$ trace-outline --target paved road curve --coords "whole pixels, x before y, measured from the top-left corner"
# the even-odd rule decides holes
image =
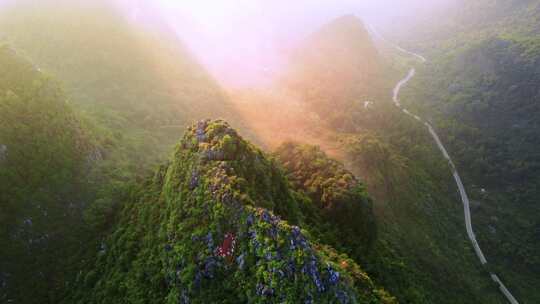
[[[464,209],[465,223],[467,234],[482,265],[487,264],[487,261],[476,239],[472,226],[470,210],[470,202],[464,186],[456,168],[447,151],[431,124],[423,120],[418,116],[413,114],[402,106],[399,100],[399,94],[402,88],[414,77],[416,72],[415,68],[411,68],[406,77],[399,81],[393,90],[393,103],[406,114],[412,117],[425,125],[443,155],[447,160],[452,171],[452,173],[460,194]],[[404,53],[419,59],[423,63],[427,62],[426,58],[413,52],[406,50],[387,40],[372,27],[368,25],[368,28],[372,35],[380,39],[400,51]],[[520,304],[513,296],[496,274],[490,273],[491,279],[498,284],[500,290],[511,304]]]

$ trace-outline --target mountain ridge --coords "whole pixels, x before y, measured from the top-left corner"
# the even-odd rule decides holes
[[[369,278],[353,261],[325,246],[317,245],[307,231],[288,223],[302,223],[297,195],[290,191],[281,170],[259,150],[244,140],[223,121],[200,121],[189,129],[176,149],[170,162],[161,168],[135,196],[141,195],[140,199],[128,204],[109,240],[98,255],[95,264],[79,276],[65,303],[72,301],[110,302],[116,300],[142,300],[146,303],[178,302],[182,303],[237,302],[269,303],[285,302],[328,302],[351,303],[370,301],[374,303],[394,303],[390,296],[375,287]],[[119,286],[113,282],[128,282]]]

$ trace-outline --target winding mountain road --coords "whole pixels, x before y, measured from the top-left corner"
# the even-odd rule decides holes
[[[405,77],[397,83],[393,90],[393,101],[396,106],[401,109],[404,113],[425,125],[443,155],[447,160],[452,171],[453,176],[459,191],[461,199],[463,204],[464,210],[465,223],[467,234],[472,244],[476,254],[482,265],[486,265],[487,261],[477,241],[473,230],[470,209],[470,202],[464,186],[457,170],[452,160],[438,135],[431,124],[404,108],[399,101],[399,94],[401,90],[416,74],[416,70],[413,66]],[[368,30],[372,35],[401,52],[419,59],[423,63],[427,62],[426,58],[420,55],[402,48],[399,46],[387,40],[371,26],[368,26]],[[496,274],[490,272],[490,276],[493,281],[498,284],[499,289],[511,304],[519,304],[519,303],[502,282]]]

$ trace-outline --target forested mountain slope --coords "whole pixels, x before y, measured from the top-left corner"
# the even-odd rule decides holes
[[[478,2],[468,14],[482,16],[476,23],[471,19],[458,26],[448,21],[448,31],[458,33],[454,36],[441,32],[442,42],[434,46],[430,43],[417,43],[417,47],[431,51],[434,56],[426,66],[419,69],[418,77],[405,92],[408,96],[404,101],[426,117],[430,117],[440,131],[461,172],[465,177],[466,185],[475,200],[472,217],[477,230],[480,244],[487,254],[490,265],[503,275],[515,296],[525,302],[537,302],[540,298],[534,286],[540,284],[538,278],[540,250],[539,243],[540,207],[538,203],[540,181],[537,173],[540,168],[538,154],[540,130],[537,122],[540,115],[538,83],[540,79],[540,41],[538,37],[540,12],[540,1],[501,1],[492,3]]]
[[[51,287],[63,281],[68,257],[79,249],[79,238],[84,238],[82,233],[77,236],[73,232],[81,232],[81,210],[84,206],[85,178],[99,155],[94,154],[94,142],[84,123],[69,103],[58,83],[41,73],[7,46],[0,46],[0,247],[0,302],[15,298],[32,303],[33,299],[43,299]]]
[[[393,299],[382,290],[377,288],[356,263],[327,246],[317,243],[308,231],[300,228],[308,218],[318,207],[307,197],[290,189],[287,180],[278,166],[262,152],[243,139],[223,121],[201,121],[190,128],[176,148],[172,158],[132,193],[131,203],[127,203],[117,223],[95,258],[68,291],[65,303],[81,302],[86,303],[138,302],[151,303],[334,303],[393,303]]]
[[[120,208],[123,196],[137,178],[150,172],[159,160],[163,160],[190,121],[201,117],[236,117],[219,87],[195,61],[179,42],[135,26],[105,1],[81,3],[50,1],[17,1],[16,5],[2,10],[0,20],[0,36],[3,41],[10,41],[9,47],[2,47],[0,86],[2,96],[0,142],[2,168],[0,175],[2,183],[0,224],[2,228],[2,253],[0,276],[1,301],[14,300],[24,303],[57,302],[57,295],[88,252],[98,248],[102,235],[114,221],[116,210]],[[241,126],[241,119],[235,118],[235,122]]]
[[[291,57],[289,67],[282,80],[281,85],[300,100],[310,106],[310,110],[318,114],[322,120],[337,128],[345,128],[350,127],[341,115],[347,109],[354,108],[364,101],[368,101],[380,98],[384,81],[384,65],[368,33],[360,19],[352,15],[347,15],[332,21],[316,31],[306,39]]]
[[[324,37],[327,32],[338,33],[329,37],[340,37],[327,45],[328,40],[318,39],[300,52],[307,60],[300,59],[293,64],[290,77],[303,86],[288,86],[289,90],[301,96],[303,92],[318,92],[302,99],[307,110],[315,112],[333,133],[328,139],[343,153],[336,153],[347,163],[347,167],[365,182],[368,190],[374,197],[374,209],[377,221],[378,237],[366,255],[350,254],[362,264],[366,263],[368,271],[376,281],[388,288],[402,303],[503,303],[504,299],[499,294],[478,262],[466,238],[460,201],[451,178],[451,171],[422,125],[395,108],[391,101],[391,88],[402,75],[403,70],[391,68],[389,64],[374,46],[360,19],[348,15],[333,22],[311,37]],[[318,152],[305,148],[290,148],[277,149],[282,152],[289,150],[287,160],[293,165],[291,181],[300,180],[300,189],[308,193],[315,191],[319,182],[300,178],[312,167],[325,162]],[[331,75],[323,85],[317,79]],[[333,182],[322,179],[321,184],[330,186]]]
[[[313,127],[344,164],[329,157],[320,147],[286,142],[270,156],[249,143],[224,121],[203,120],[184,131],[187,124],[203,117],[226,117],[249,137],[255,138],[218,86],[174,37],[134,23],[104,1],[81,4],[45,0],[31,1],[1,12],[0,35],[14,47],[0,47],[0,235],[0,263],[0,301],[15,300],[22,303],[283,303],[502,303],[503,299],[480,266],[465,235],[462,211],[446,161],[441,158],[423,126],[403,114],[391,104],[391,88],[401,72],[385,63],[358,17],[348,16],[337,19],[309,37],[291,60],[291,67],[276,86],[296,103],[308,122],[303,128]],[[521,84],[513,92],[504,77],[490,77],[500,73],[500,66],[524,79],[537,78],[536,40],[501,37],[459,51],[458,57],[447,57],[449,66],[466,68],[468,77],[487,87],[497,85],[499,96],[480,96],[499,106],[483,110],[457,102],[451,107],[424,107],[432,117],[443,116],[443,109],[463,113],[470,130],[513,126],[513,120],[527,121],[519,131],[535,137],[534,104],[525,102],[509,103],[502,99],[523,100],[536,96],[533,83]],[[535,146],[516,138],[512,130],[506,137],[514,146],[497,156],[504,169],[490,171],[498,183],[497,173],[529,164],[506,160],[516,151],[529,153]],[[466,88],[470,82],[451,84],[442,80],[432,87]],[[496,118],[517,108],[521,109],[504,121]],[[524,171],[517,171],[504,178],[520,180]],[[503,146],[490,139],[484,149]],[[182,136],[167,162],[165,156]],[[534,241],[537,234],[521,234]],[[430,97],[441,91],[425,90]],[[285,132],[297,126],[284,124]],[[456,67],[454,79],[462,79]],[[43,72],[60,80],[59,85]],[[517,188],[524,197],[532,194]],[[152,175],[152,166],[162,164]],[[269,115],[269,106],[260,112]],[[486,168],[470,163],[471,168]]]
[[[144,152],[137,155],[144,162],[155,162],[158,154],[162,160],[177,139],[177,134],[194,120],[209,117],[230,119],[240,126],[240,119],[234,114],[234,110],[219,86],[196,61],[165,23],[149,26],[136,23],[114,6],[112,1],[23,1],[4,9],[0,18],[0,36],[40,68],[63,83],[67,94],[75,103],[96,119],[100,126],[108,130],[118,130],[113,136],[120,137],[133,146],[133,150]]]
[[[275,155],[282,165],[294,189],[309,197],[319,211],[305,219],[312,226],[311,230],[325,243],[329,244],[342,251],[359,261],[371,250],[377,238],[376,220],[373,215],[372,201],[364,187],[350,171],[346,170],[343,164],[327,156],[320,147],[290,142],[286,142],[276,149]]]
[[[516,35],[537,36],[540,32],[540,23],[538,17],[540,10],[540,1],[536,0],[476,0],[472,1],[464,0],[459,0],[450,5],[444,10],[425,16],[418,17],[413,20],[407,20],[401,23],[397,23],[385,30],[385,36],[390,36],[399,41],[400,45],[419,50],[424,56],[431,57],[442,55],[454,49],[463,47],[473,41],[492,36],[501,36]]]

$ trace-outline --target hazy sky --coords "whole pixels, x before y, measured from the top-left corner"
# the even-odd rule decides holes
[[[453,0],[276,0],[158,0],[153,2],[182,39],[217,78],[230,84],[252,84],[280,66],[288,50],[308,34],[327,22],[344,14],[354,14],[372,22],[381,22],[391,20],[401,20],[408,16],[412,16]],[[132,9],[131,15],[134,19],[143,14],[144,9],[132,8],[136,1],[128,0]]]
[[[158,19],[167,23],[215,77],[227,84],[240,85],[252,85],[270,75],[281,66],[289,51],[310,33],[331,20],[346,14],[354,14],[371,23],[384,24],[385,21],[396,22],[425,12],[455,0],[101,0],[113,3],[119,3],[127,17],[136,22]],[[6,3],[18,5],[23,2],[39,3],[44,0],[0,0],[0,7]],[[68,2],[73,3],[92,3],[100,0],[45,0],[50,3]],[[151,14],[152,18],[146,18],[145,14]]]

